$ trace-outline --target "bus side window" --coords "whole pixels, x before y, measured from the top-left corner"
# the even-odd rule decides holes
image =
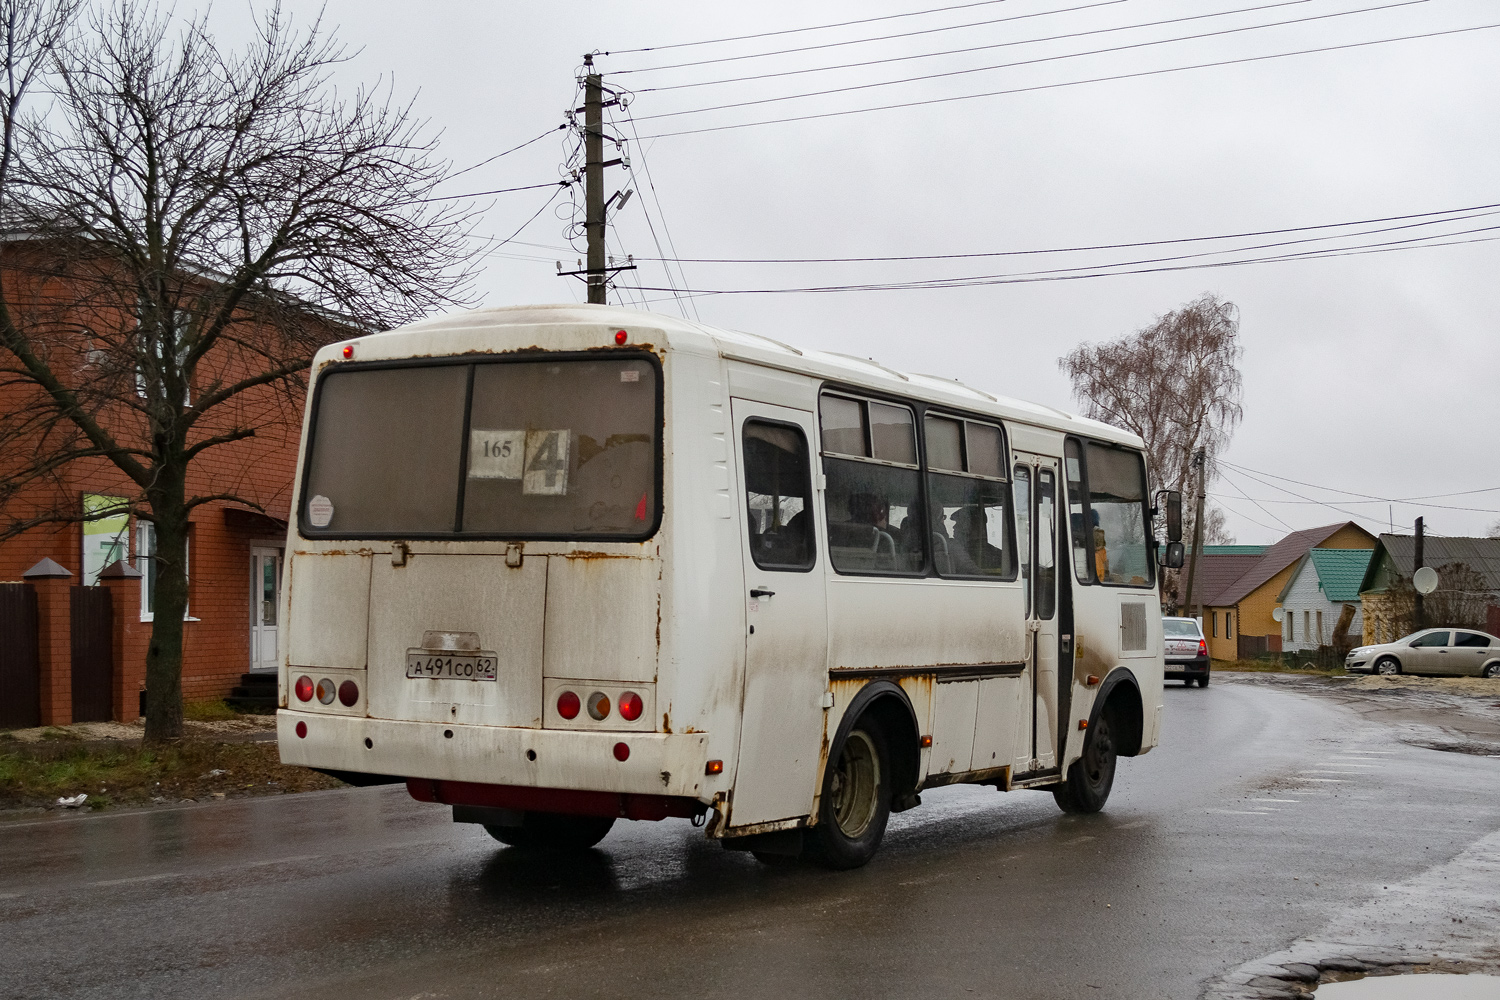
[[[930,414],[924,418],[927,447],[927,483],[932,515],[929,529],[937,572],[944,576],[974,576],[1013,580],[1017,566],[1011,550],[1010,491],[1004,477],[1003,442],[999,426]]]
[[[1086,585],[1094,582],[1090,545],[1093,526],[1086,524],[1084,497],[1083,473],[1081,449],[1077,440],[1070,438],[1065,443],[1064,470],[1068,501],[1070,538],[1076,578],[1079,582]]]
[[[825,394],[820,403],[824,469],[827,479],[825,498],[830,557],[835,569],[843,573],[920,575],[925,567],[925,520],[922,509],[913,412],[908,407]]]
[[[756,566],[762,569],[805,571],[814,567],[816,554],[810,505],[810,475],[808,446],[802,430],[794,426],[757,420],[746,420],[743,432],[744,469],[747,494],[749,548]]]

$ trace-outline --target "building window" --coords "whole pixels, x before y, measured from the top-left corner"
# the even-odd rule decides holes
[[[1232,627],[1231,612],[1225,612],[1225,638],[1231,638],[1233,634]]]
[[[1304,610],[1303,615],[1304,632],[1303,633],[1303,641],[1308,642],[1312,640],[1311,610]]]
[[[1328,641],[1324,631],[1323,614],[1322,610],[1316,611],[1317,635],[1318,635],[1317,642],[1321,645]]]
[[[1209,617],[1211,629],[1211,634],[1213,638],[1218,638],[1218,617],[1217,613],[1210,613]]]
[[[140,592],[141,596],[140,621],[154,621],[154,601],[158,569],[156,535],[154,523],[144,520],[138,520],[136,535],[136,568],[142,575]],[[190,620],[190,610],[185,605],[184,612],[184,620]],[[184,560],[190,565],[190,561],[187,557],[190,548],[189,544]]]

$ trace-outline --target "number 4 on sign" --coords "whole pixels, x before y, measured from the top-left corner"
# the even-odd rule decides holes
[[[565,430],[545,430],[541,431],[528,431],[526,435],[524,471],[522,487],[523,494],[540,495],[563,495],[567,492],[569,431]]]

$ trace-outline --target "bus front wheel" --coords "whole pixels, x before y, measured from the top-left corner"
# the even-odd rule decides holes
[[[817,823],[806,832],[806,853],[809,859],[832,869],[848,870],[865,865],[879,848],[889,816],[892,791],[891,759],[884,734],[867,715],[847,733],[825,773]]]
[[[614,823],[614,817],[582,816],[530,811],[524,814],[521,826],[485,825],[486,831],[498,841],[512,847],[556,851],[581,851],[594,847],[608,834]]]
[[[1064,812],[1078,814],[1095,813],[1103,808],[1111,791],[1117,756],[1111,733],[1109,714],[1105,712],[1090,726],[1082,755],[1068,770],[1066,783],[1052,788],[1055,801]]]

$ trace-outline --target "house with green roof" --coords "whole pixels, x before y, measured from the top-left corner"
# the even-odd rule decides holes
[[[1334,642],[1334,632],[1346,605],[1354,608],[1352,621],[1347,628],[1348,640],[1352,645],[1360,643],[1363,624],[1360,588],[1374,550],[1355,548],[1310,548],[1299,560],[1277,597],[1277,605],[1282,611],[1282,650],[1287,651],[1311,651]]]

